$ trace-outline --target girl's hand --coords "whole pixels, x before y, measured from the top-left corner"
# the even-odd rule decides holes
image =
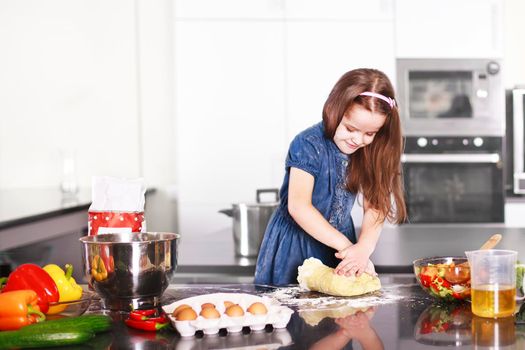
[[[371,260],[369,260],[368,263],[367,267],[364,272],[367,273],[372,276],[376,276],[378,275],[375,270],[375,267]]]
[[[369,255],[366,250],[361,248],[358,244],[354,244],[336,253],[335,256],[340,259],[342,259],[341,263],[336,267],[334,272],[339,275],[343,275],[348,276],[355,275],[359,276],[364,272],[373,271],[373,274],[375,274],[374,268],[369,259]]]

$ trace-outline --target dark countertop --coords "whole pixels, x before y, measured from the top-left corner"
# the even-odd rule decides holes
[[[371,257],[372,260],[380,272],[412,272],[412,260],[424,257],[437,256],[465,256],[465,251],[477,249],[496,232],[502,234],[502,239],[496,249],[509,249],[518,251],[518,259],[525,262],[525,247],[522,242],[525,238],[525,228],[506,227],[502,224],[463,224],[435,225],[417,225],[413,224],[394,227],[384,227],[375,250]]]
[[[223,329],[216,335],[204,335],[199,331],[196,336],[182,338],[172,327],[156,334],[127,328],[121,320],[127,317],[125,313],[101,311],[111,315],[115,322],[113,332],[98,335],[92,343],[95,348],[112,346],[124,349],[222,349],[233,348],[274,349],[278,348],[295,349],[330,349],[374,349],[366,346],[367,342],[382,344],[384,349],[430,349],[439,346],[452,346],[460,349],[483,348],[523,348],[525,344],[525,325],[515,325],[513,318],[495,320],[478,318],[471,315],[469,303],[439,305],[418,286],[410,275],[382,275],[382,291],[360,297],[346,298],[330,298],[318,293],[300,291],[296,288],[278,288],[250,284],[236,285],[170,285],[161,299],[162,306],[192,296],[213,293],[246,293],[272,296],[295,311],[286,329],[277,330],[267,326],[265,330],[256,332],[245,328],[241,334],[229,334]],[[89,308],[88,313],[101,313],[100,304],[96,302]],[[306,304],[306,298],[323,303],[313,307]]]
[[[92,194],[90,188],[81,188],[75,195],[64,195],[59,188],[18,188],[16,189],[4,189],[0,190],[0,230],[16,226],[27,224],[41,220],[57,217],[74,212],[86,211],[86,228],[87,226],[87,212],[92,201]],[[166,202],[164,196],[156,196],[160,198],[152,199],[157,189],[148,189],[146,195],[148,200],[157,202],[162,200]]]
[[[91,203],[91,191],[88,189],[82,189],[74,196],[64,196],[58,188],[22,188],[20,189],[6,189],[0,190],[0,230],[41,220],[55,217],[78,211],[87,211]]]
[[[519,261],[525,261],[525,249],[522,243],[525,239],[525,228],[515,228],[492,224],[481,225],[467,224],[457,225],[404,225],[397,227],[385,227],[378,242],[376,249],[371,257],[378,273],[412,273],[412,263],[416,258],[435,256],[465,256],[464,251],[477,249],[491,236],[496,233],[500,233],[504,236],[496,248],[517,250]],[[204,275],[201,279],[208,281],[205,275],[211,271],[217,274],[233,274],[241,276],[253,276],[255,270],[256,258],[249,258],[234,256],[234,242],[230,228],[193,237],[182,236],[179,247],[179,265],[177,278],[182,282],[199,282],[198,275]],[[219,277],[212,282],[218,282],[223,277]]]
[[[466,224],[424,225],[418,224],[384,228],[372,258],[379,273],[411,273],[413,260],[421,257],[445,255],[464,255],[464,251],[477,248],[494,233],[503,233],[503,238],[497,248],[518,250],[520,260],[525,262],[525,251],[521,243],[525,237],[525,228],[507,227],[503,224]],[[247,258],[235,256],[231,227],[218,228],[215,232],[204,233],[194,236],[185,236],[182,231],[178,252],[179,257],[178,282],[228,282],[228,276],[240,276],[244,279],[235,282],[250,282],[255,270],[256,257]],[[0,190],[0,231],[45,219],[61,217],[71,213],[86,214],[85,227],[87,227],[87,211],[91,202],[91,190],[81,189],[76,197],[63,197],[59,189],[45,188],[41,189]],[[147,192],[145,211],[148,231],[158,231],[177,232],[176,217],[177,213],[175,201],[164,192],[152,189]]]

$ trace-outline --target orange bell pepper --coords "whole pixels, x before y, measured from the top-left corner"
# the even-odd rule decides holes
[[[8,275],[7,284],[3,287],[2,292],[5,292],[19,290],[32,290],[36,292],[38,297],[38,304],[41,312],[46,313],[49,308],[49,303],[59,301],[59,293],[57,285],[48,273],[36,264],[27,263],[19,266],[12,272]]]
[[[38,297],[36,292],[32,290],[17,290],[0,293],[0,330],[16,330],[22,327],[37,322],[45,321],[45,316],[40,310],[38,304]]]

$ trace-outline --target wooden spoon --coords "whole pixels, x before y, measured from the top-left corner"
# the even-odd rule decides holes
[[[489,238],[480,248],[480,250],[485,250],[494,248],[500,241],[502,239],[502,235],[500,234],[495,234]]]
[[[470,278],[470,269],[468,261],[456,265],[445,270],[444,278],[451,283],[456,284],[467,282]],[[502,234],[493,234],[480,248],[480,250],[486,250],[494,248],[499,242],[502,238]]]

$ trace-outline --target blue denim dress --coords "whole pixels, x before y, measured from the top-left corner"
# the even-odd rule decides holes
[[[356,243],[355,229],[351,215],[351,210],[356,196],[345,189],[346,169],[350,158],[339,150],[333,141],[324,137],[324,130],[322,122],[309,128],[297,135],[290,145],[286,161],[286,171],[283,184],[280,190],[280,204],[270,219],[261,246],[255,272],[255,284],[282,285],[297,283],[298,266],[302,265],[303,261],[310,257],[318,258],[327,266],[336,267],[340,260],[335,257],[336,251],[313,238],[300,227],[288,213],[288,191],[290,166],[306,171],[314,177],[314,186],[312,196],[312,203],[330,224],[348,237],[351,242]]]

